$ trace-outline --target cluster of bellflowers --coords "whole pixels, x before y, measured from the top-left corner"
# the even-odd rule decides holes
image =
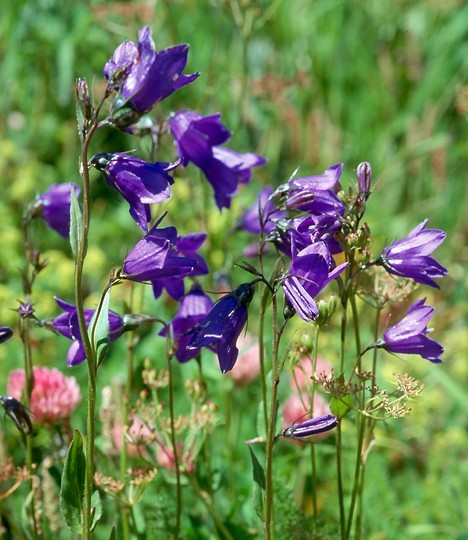
[[[174,154],[166,161],[146,161],[132,154],[121,152],[98,152],[85,165],[101,172],[105,182],[128,203],[130,216],[142,233],[141,239],[131,247],[112,281],[117,284],[125,280],[151,285],[155,299],[166,293],[178,303],[178,310],[159,335],[172,338],[174,358],[183,363],[199,356],[202,347],[216,353],[222,373],[230,372],[238,359],[237,340],[245,329],[250,304],[260,283],[284,303],[284,321],[296,316],[306,322],[316,321],[321,315],[316,297],[333,281],[343,288],[343,273],[351,267],[363,273],[378,265],[397,278],[408,278],[427,286],[438,287],[436,280],[448,272],[431,254],[445,239],[444,231],[427,228],[428,220],[423,221],[404,238],[391,243],[374,260],[368,253],[368,228],[362,221],[367,202],[372,193],[372,170],[368,163],[361,163],[356,170],[356,185],[346,194],[340,183],[344,165],[335,163],[319,175],[292,178],[277,188],[267,186],[260,190],[256,202],[241,218],[242,229],[259,237],[259,241],[246,249],[245,256],[278,253],[284,262],[269,280],[249,264],[243,267],[255,276],[214,302],[203,290],[198,278],[209,273],[209,268],[199,251],[206,240],[206,233],[200,230],[181,236],[173,225],[162,226],[166,215],[154,222],[153,208],[169,199],[177,184],[174,175],[177,169],[192,166],[200,170],[213,191],[214,202],[219,210],[229,209],[240,188],[251,180],[253,169],[267,163],[265,158],[253,153],[240,153],[226,146],[232,134],[217,113],[205,116],[188,109],[169,114],[165,132],[174,141]],[[108,86],[98,106],[93,104],[86,80],[80,79],[77,84],[82,139],[87,134],[106,100],[111,100],[110,112],[96,127],[110,126],[130,134],[150,133],[154,125],[150,112],[170,95],[196,82],[200,73],[184,74],[189,45],[183,44],[157,51],[148,26],[139,31],[137,43],[126,41],[119,45],[102,70]],[[428,336],[428,323],[434,310],[419,299],[410,309],[407,315],[372,345],[396,354],[417,354],[434,363],[440,362],[444,347]],[[37,217],[63,237],[69,237],[71,199],[80,196],[80,188],[71,182],[52,186],[32,203],[26,213],[26,223]],[[51,329],[72,341],[67,357],[67,366],[75,366],[86,360],[75,305],[57,297],[56,302],[62,312],[48,324]],[[109,311],[109,343],[145,319]],[[335,420],[328,417],[284,432],[286,436],[302,437],[336,426]],[[84,313],[86,325],[91,322],[96,309],[87,308]],[[2,328],[1,341],[9,337],[8,331]],[[187,278],[193,283],[187,288]],[[336,264],[339,256],[344,262]]]

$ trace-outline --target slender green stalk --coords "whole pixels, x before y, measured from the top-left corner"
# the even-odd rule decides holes
[[[169,337],[170,333],[167,328],[166,335],[166,353],[169,382],[168,386],[169,390],[170,431],[171,443],[173,448],[175,469],[176,473],[176,515],[175,538],[178,539],[179,537],[182,509],[182,497],[180,476],[180,466],[178,449],[176,444],[175,429],[174,406],[174,391],[172,367],[172,356],[169,349]]]
[[[34,378],[29,331],[29,323],[28,319],[20,318],[20,334],[23,345],[24,364],[25,376],[25,404],[29,409],[31,406],[31,396],[34,386]],[[32,438],[28,435],[26,438],[26,458],[28,470],[30,476],[29,487],[31,492],[35,491],[34,485],[35,465],[33,461],[32,448]],[[36,516],[35,501],[34,493],[31,498],[31,512],[32,530],[33,538],[39,538],[38,527]]]
[[[234,540],[234,538],[226,527],[223,521],[217,513],[212,500],[208,492],[204,491],[200,486],[193,475],[187,473],[186,477],[199,498],[203,503],[207,509],[216,527],[224,540]]]
[[[279,362],[279,346],[287,321],[278,329],[278,324],[277,301],[274,294],[272,298],[273,312],[273,340],[272,363],[272,388],[267,436],[266,446],[265,501],[265,539],[270,540],[274,539],[274,509],[273,486],[273,448],[276,437],[275,431],[276,427],[277,408],[278,388],[285,359]]]
[[[86,463],[84,492],[83,525],[83,538],[90,538],[91,532],[93,508],[91,502],[94,472],[95,419],[97,363],[96,356],[88,335],[84,312],[83,274],[88,245],[88,241],[90,222],[90,207],[91,203],[90,190],[90,182],[88,162],[88,149],[91,138],[98,126],[95,120],[83,142],[81,152],[80,169],[83,185],[83,226],[76,256],[74,281],[75,291],[75,299],[80,333],[87,361],[88,379],[86,450]]]
[[[317,483],[316,451],[315,444],[310,445],[311,464],[312,498],[314,527],[317,528],[317,489],[316,491]],[[315,324],[314,331],[314,344],[312,362],[312,375],[314,376],[316,371],[317,361],[319,327]],[[315,386],[315,381],[312,385],[310,398],[311,408],[311,415],[313,418],[314,410]]]

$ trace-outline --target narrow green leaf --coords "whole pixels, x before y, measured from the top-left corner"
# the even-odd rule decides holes
[[[263,490],[265,490],[266,484],[264,469],[263,468],[252,449],[251,446],[248,446],[252,463],[253,473],[253,479],[256,484]]]
[[[104,358],[106,354],[109,342],[109,335],[110,331],[109,322],[109,313],[110,289],[108,289],[104,297],[100,309],[95,311],[88,328],[88,334],[92,345],[96,353],[97,364],[99,365]]]
[[[102,504],[99,492],[97,490],[92,493],[91,501],[92,513],[93,511],[92,518],[91,531],[93,531],[102,515]]]
[[[253,473],[253,481],[254,479],[252,494],[252,500],[254,508],[259,517],[263,522],[264,516],[264,494],[266,483],[264,470],[262,466],[255,455],[251,447],[249,445],[249,450],[252,463]]]
[[[83,225],[81,209],[75,193],[74,189],[69,190],[71,194],[70,217],[70,243],[73,255],[76,257],[78,250],[78,248],[81,243],[82,239],[82,233]]]
[[[21,508],[21,519],[22,531],[27,539],[28,540],[33,540],[34,537],[31,525],[32,521],[32,504],[34,495],[34,491],[30,491],[27,495],[25,499]]]
[[[76,534],[82,534],[83,512],[83,505],[85,474],[85,456],[83,448],[83,440],[80,432],[75,429],[75,434],[68,450],[62,475],[60,494],[60,508],[65,521],[68,527]]]

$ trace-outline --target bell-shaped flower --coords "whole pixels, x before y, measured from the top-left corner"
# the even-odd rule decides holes
[[[271,199],[273,188],[270,186],[265,186],[259,193],[255,202],[244,214],[242,218],[242,227],[247,231],[253,234],[260,234],[260,232],[267,234],[275,230],[276,225],[276,221],[285,217],[285,212],[277,208]]]
[[[408,236],[391,244],[383,249],[382,254],[377,260],[376,263],[383,266],[390,274],[406,278],[410,278],[419,283],[425,284],[439,289],[439,285],[432,279],[444,277],[447,273],[447,269],[440,264],[430,255],[444,240],[446,235],[444,231],[436,229],[425,229],[428,219],[426,219],[408,234]]]
[[[56,297],[55,298],[56,303],[64,311],[52,321],[52,326],[57,332],[74,341],[67,352],[67,364],[69,367],[74,366],[84,361],[86,357],[80,331],[76,307]],[[108,317],[109,325],[109,343],[114,341],[124,332],[124,323],[122,318],[115,312],[109,311]],[[88,326],[95,312],[95,309],[85,309],[84,314],[86,325]]]
[[[147,226],[151,219],[151,213],[150,204],[158,204],[168,199],[171,195],[170,185],[174,182],[168,172],[176,166],[165,163],[148,163],[131,155],[123,153],[98,153],[91,160],[91,164],[102,172],[108,184],[122,195],[130,203],[130,214],[142,231],[147,232]]]
[[[70,222],[71,190],[73,189],[77,198],[80,192],[79,186],[74,183],[64,183],[62,184],[53,184],[44,194],[40,195],[34,204],[35,208],[35,214],[43,218],[47,226],[53,229],[65,238],[69,238]]]
[[[207,179],[213,187],[216,203],[219,209],[230,207],[232,198],[237,192],[239,183],[247,183],[250,179],[252,174],[251,169],[264,164],[266,160],[261,156],[251,153],[242,154],[227,148],[219,146],[230,138],[230,133],[220,121],[220,114],[204,117],[192,111],[184,110],[174,114],[169,123],[171,132],[175,140],[178,153],[185,167],[190,161],[201,169]]]
[[[434,363],[442,363],[440,358],[444,351],[444,347],[436,341],[427,337],[428,330],[427,325],[434,312],[434,307],[424,305],[426,298],[414,303],[410,308],[406,316],[399,322],[384,332],[383,337],[375,343],[375,347],[383,348],[388,351],[397,354],[417,354],[426,359]]]
[[[225,373],[231,370],[237,359],[239,352],[236,343],[239,336],[247,321],[248,307],[253,297],[254,289],[250,282],[242,285],[216,302],[206,316],[193,330],[188,349],[198,349],[202,347],[208,347],[217,354],[221,371]]]
[[[204,241],[206,236],[203,232],[178,238],[176,227],[170,227],[158,229],[159,221],[130,251],[125,259],[120,275],[124,279],[140,282],[151,282],[156,298],[160,295],[164,287],[176,299],[182,298],[184,291],[183,278],[189,275],[198,275],[207,273],[208,269],[204,260],[196,251]]]
[[[150,28],[146,26],[139,31],[137,46],[128,41],[120,45],[106,64],[104,70],[104,75],[119,92],[111,107],[111,121],[119,127],[127,127],[136,121],[145,113],[149,111],[159,102],[166,98],[179,89],[193,82],[199,76],[198,72],[188,75],[182,73],[186,65],[189,46],[185,44],[180,44],[156,52]]]
[[[283,289],[287,300],[301,318],[306,321],[309,321],[317,318],[319,314],[319,310],[314,299],[325,286],[341,274],[349,263],[344,263],[333,269],[333,262],[329,251],[327,247],[324,243],[320,242],[311,245],[299,251],[293,246],[292,261],[288,273],[283,279]]]
[[[297,178],[290,180],[287,189],[282,188],[280,197],[286,195],[285,206],[287,210],[298,210],[306,212],[313,215],[330,214],[337,217],[343,215],[345,210],[344,206],[335,193],[342,170],[343,164],[335,164],[327,169],[323,174],[309,177]]]
[[[182,298],[176,315],[169,324],[175,345],[175,356],[178,361],[183,363],[198,356],[201,348],[187,348],[192,338],[191,330],[199,324],[205,317],[212,307],[213,303],[209,297],[204,293],[199,285],[194,285],[188,294]],[[164,328],[159,334],[163,336],[167,335]]]

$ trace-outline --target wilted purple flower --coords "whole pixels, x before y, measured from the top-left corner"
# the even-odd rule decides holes
[[[108,184],[122,195],[130,203],[130,214],[142,231],[147,232],[147,225],[151,219],[150,204],[158,204],[168,199],[171,194],[170,186],[173,182],[172,177],[167,173],[175,167],[166,163],[148,163],[128,154],[122,153],[98,153],[91,160],[91,164],[103,173]]]
[[[392,353],[405,354],[417,354],[426,359],[434,363],[441,363],[440,357],[444,351],[444,347],[434,340],[427,337],[428,330],[427,325],[434,312],[434,307],[424,305],[426,299],[425,298],[414,303],[410,308],[406,316],[398,323],[384,332],[383,337],[376,342],[375,347],[383,348]]]
[[[394,242],[383,249],[382,254],[377,260],[376,263],[383,266],[391,274],[398,276],[412,279],[416,282],[439,288],[439,285],[432,279],[444,277],[447,273],[447,269],[440,264],[430,255],[444,240],[446,235],[444,231],[436,229],[425,229],[428,219],[426,219],[410,232],[407,237]]]
[[[248,307],[253,297],[254,291],[252,283],[247,283],[242,285],[216,302],[205,318],[193,329],[191,339],[188,345],[188,349],[198,349],[202,347],[207,347],[217,353],[221,372],[225,373],[231,370],[237,359],[239,351],[236,344],[238,338],[247,321]]]
[[[11,338],[13,334],[13,330],[10,328],[6,326],[0,326],[0,343],[3,343],[7,341]]]
[[[192,338],[191,330],[203,320],[211,308],[213,304],[210,298],[204,294],[200,286],[194,285],[191,290],[181,301],[176,315],[173,320],[169,323],[174,341],[176,344],[175,356],[179,362],[186,362],[199,354],[200,348],[187,348]],[[159,334],[164,336],[167,334],[164,328]]]
[[[184,291],[183,278],[189,275],[199,275],[207,273],[208,269],[204,260],[196,251],[203,243],[206,237],[206,233],[197,233],[178,238],[176,227],[169,227],[162,229],[158,229],[158,222],[134,247],[128,254],[124,262],[121,274],[123,278],[140,282],[146,281],[152,283],[155,296],[159,297],[164,287],[176,299],[182,298]]]
[[[156,52],[150,29],[147,25],[139,31],[138,42],[137,46],[130,41],[126,41],[117,48],[112,57],[106,64],[104,68],[104,75],[119,92],[111,108],[112,121],[119,127],[127,127],[136,121],[143,114],[147,112],[158,103],[179,89],[193,82],[199,76],[198,72],[188,75],[181,74],[186,66],[189,46],[184,43]]]
[[[53,320],[52,325],[54,329],[62,335],[74,341],[67,352],[67,364],[69,367],[74,366],[84,361],[86,357],[81,337],[76,307],[56,297],[54,299],[63,312]],[[113,311],[109,311],[108,322],[109,320],[109,342],[115,341],[121,335],[124,330],[124,323],[121,317]],[[95,309],[85,309],[84,313],[86,325],[88,326],[95,312]]]
[[[191,162],[201,169],[213,188],[217,205],[219,209],[230,207],[232,197],[236,194],[239,183],[246,183],[251,179],[251,168],[262,165],[266,162],[265,158],[252,153],[241,154],[232,150],[219,146],[230,138],[230,133],[220,121],[220,114],[204,117],[192,111],[185,110],[177,113],[170,119],[170,130],[175,140],[179,156],[184,166]]]
[[[31,302],[19,302],[19,307],[15,310],[23,320],[24,319],[31,318],[35,318],[35,310],[33,307],[34,303],[33,305]]]
[[[309,321],[318,317],[319,311],[314,298],[326,285],[341,274],[349,263],[344,263],[331,270],[332,266],[332,259],[329,251],[327,247],[324,243],[320,242],[309,246],[298,252],[293,244],[292,260],[289,271],[283,280],[283,288],[287,300],[292,306],[298,315],[305,321]]]
[[[71,190],[73,189],[78,198],[80,191],[79,186],[74,183],[65,183],[63,184],[54,184],[43,194],[39,196],[36,204],[38,213],[44,220],[49,227],[55,230],[63,237],[68,238],[70,229],[70,218]]]
[[[242,218],[242,225],[245,230],[254,234],[258,234],[261,232],[267,234],[273,231],[276,228],[275,221],[285,217],[285,212],[281,210],[277,209],[270,197],[273,192],[273,188],[270,186],[266,186],[260,191],[254,204],[254,205],[245,212]]]
[[[303,422],[294,424],[283,431],[282,434],[285,437],[295,439],[302,439],[332,430],[338,425],[338,421],[337,417],[331,414],[321,416],[307,420]]]
[[[301,210],[315,215],[326,214],[330,214],[341,217],[344,213],[344,205],[339,199],[334,191],[337,185],[342,172],[343,164],[335,164],[329,168],[321,175],[292,179],[289,182],[285,204],[287,210]]]

